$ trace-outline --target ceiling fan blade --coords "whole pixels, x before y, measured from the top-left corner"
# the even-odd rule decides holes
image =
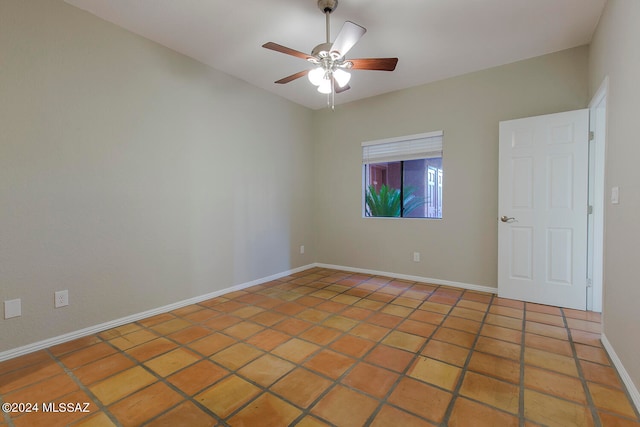
[[[299,72],[283,78],[275,82],[277,84],[285,84],[292,81],[304,76],[308,74],[309,70],[306,70]]]
[[[273,42],[267,42],[261,47],[279,52],[307,60],[309,58],[311,58],[311,55],[283,46]]]
[[[331,52],[337,52],[342,58],[352,48],[365,33],[367,30],[363,27],[356,24],[350,21],[346,21],[337,36],[331,48]]]
[[[398,58],[364,58],[360,59],[349,59],[348,62],[350,62],[354,65],[349,69],[369,70],[392,71],[396,68],[396,65],[398,61]]]

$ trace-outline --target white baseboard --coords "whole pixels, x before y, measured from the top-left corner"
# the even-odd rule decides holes
[[[140,320],[145,318],[175,310],[189,305],[194,304],[232,292],[240,290],[312,268],[316,267],[382,276],[431,284],[449,286],[489,293],[496,293],[498,289],[490,287],[464,283],[389,272],[318,263],[313,263],[307,265],[216,291],[160,307],[92,326],[6,351],[0,352],[0,362],[80,338]]]
[[[603,332],[601,335],[601,341],[605,349],[609,355],[621,378],[626,387],[629,394],[638,412],[640,412],[640,392],[634,383],[626,370],[611,344]]]
[[[349,267],[337,265],[319,263],[315,263],[316,267],[339,270],[358,273],[368,274],[388,277],[406,280],[431,284],[438,285],[448,286],[483,292],[497,294],[497,288],[485,286],[445,280],[396,273]]]
[[[0,352],[0,362],[70,341],[140,320],[145,318],[175,310],[190,305],[194,304],[229,293],[274,280],[292,274],[312,268],[316,265],[311,264],[300,267],[230,287],[153,309],[103,323],[47,339],[6,351]]]

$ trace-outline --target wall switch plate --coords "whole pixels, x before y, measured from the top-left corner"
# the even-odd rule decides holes
[[[300,254],[304,254],[305,252],[305,247],[306,246],[302,245],[300,247]]]
[[[612,187],[611,192],[611,203],[614,204],[619,204],[619,187],[615,186],[616,187]]]
[[[69,304],[68,290],[62,290],[64,291],[59,291],[55,292],[54,297],[55,298],[54,303],[55,308],[59,308],[61,307],[68,306]]]
[[[4,319],[7,319],[21,316],[21,299],[14,299],[12,300],[8,300],[4,301]]]
[[[414,252],[413,255],[413,261],[416,262],[420,262],[420,253],[418,252]]]

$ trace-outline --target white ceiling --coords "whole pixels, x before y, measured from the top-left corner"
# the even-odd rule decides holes
[[[339,6],[331,16],[331,38],[334,39],[344,21],[349,20],[367,28],[367,32],[346,58],[383,57],[399,57],[398,66],[394,72],[352,70],[351,89],[336,96],[336,104],[343,103],[586,44],[590,41],[606,0],[339,0]],[[313,109],[323,108],[326,104],[326,96],[319,94],[305,77],[284,85],[275,85],[273,81],[311,67],[304,60],[262,48],[263,43],[270,41],[307,53],[325,39],[325,18],[313,0],[64,0],[69,3],[109,21],[261,88]]]

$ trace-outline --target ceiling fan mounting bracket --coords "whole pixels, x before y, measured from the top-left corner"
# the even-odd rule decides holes
[[[338,0],[318,0],[317,3],[319,9],[324,13],[331,13],[337,8],[338,4]]]

